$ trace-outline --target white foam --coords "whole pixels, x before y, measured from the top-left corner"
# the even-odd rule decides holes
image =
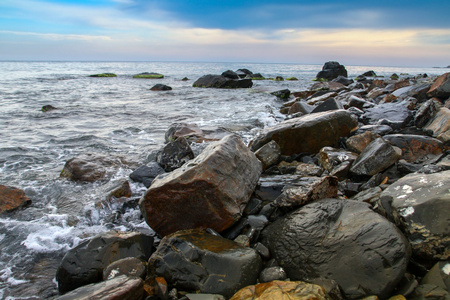
[[[406,217],[413,214],[414,212],[415,211],[413,207],[408,207],[404,208],[400,210],[400,214],[402,217]]]
[[[442,270],[446,275],[450,275],[450,263],[446,263],[442,269]]]

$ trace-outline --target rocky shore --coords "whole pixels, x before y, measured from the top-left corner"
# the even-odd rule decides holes
[[[390,78],[378,77],[370,70],[354,79],[348,78],[345,67],[336,62],[327,62],[309,89],[298,91],[281,90],[272,92],[280,101],[286,119],[275,126],[265,128],[247,145],[234,133],[221,129],[202,128],[195,124],[175,123],[166,131],[166,143],[152,163],[138,166],[121,157],[107,157],[89,154],[68,160],[60,176],[76,182],[107,181],[116,166],[127,165],[135,169],[129,180],[143,183],[148,189],[140,199],[130,199],[130,184],[126,179],[113,184],[103,200],[121,203],[122,211],[139,205],[143,218],[158,235],[152,236],[137,232],[106,232],[82,243],[67,252],[55,274],[60,294],[55,299],[359,299],[450,299],[450,235],[450,72],[435,78],[392,74]],[[256,78],[263,79],[261,75],[245,69],[204,76],[193,84],[197,87],[228,88],[248,88]],[[9,195],[5,211],[24,206],[29,200],[15,190],[1,185],[0,193]]]

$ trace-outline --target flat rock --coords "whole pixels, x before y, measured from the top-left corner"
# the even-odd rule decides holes
[[[443,150],[443,143],[439,140],[431,137],[418,135],[404,134],[394,134],[392,135],[385,135],[383,138],[390,143],[395,146],[399,147],[402,151],[402,158],[411,163],[418,163],[423,162],[436,156],[442,154]]]
[[[158,233],[163,236],[179,230],[197,228],[211,228],[219,232],[226,229],[239,219],[257,183],[262,171],[262,164],[257,158],[237,136],[230,135],[217,142],[213,142],[199,155],[193,160],[172,172],[163,178],[156,178],[139,203],[145,219],[150,226]]]
[[[243,79],[237,80],[231,79],[221,75],[204,75],[197,80],[193,83],[193,87],[214,88],[251,88],[253,84],[252,79]]]
[[[380,215],[372,210],[368,204],[349,200],[326,199],[308,204],[269,225],[263,232],[263,243],[267,245],[272,255],[286,271],[288,277],[292,280],[310,280],[321,277],[336,280],[346,298],[351,299],[358,299],[371,295],[376,295],[380,298],[388,298],[393,290],[404,275],[410,256],[409,246],[407,240],[396,226]]]
[[[367,108],[364,114],[361,119],[365,124],[377,124],[378,121],[384,119],[390,122],[400,123],[403,128],[412,118],[412,115],[406,104],[401,102],[399,103],[383,103],[371,108]]]
[[[437,259],[442,260],[449,259],[450,255],[449,247],[450,241],[449,233],[450,223],[448,216],[450,209],[450,171],[445,171],[432,174],[410,174],[403,177],[390,186],[382,192],[381,197],[388,197],[392,199],[392,206],[404,219],[406,223],[406,227],[405,232],[410,241],[414,254],[422,258],[430,260]]]
[[[20,189],[3,185],[0,185],[0,214],[4,212],[9,212],[21,207],[31,204],[31,200],[26,196],[24,191]]]
[[[353,118],[351,114],[344,110],[337,110],[307,115],[281,122],[275,126],[264,129],[255,139],[251,145],[251,149],[255,151],[272,140],[276,141],[280,147],[282,155],[289,155],[303,153],[308,153],[315,154],[322,148],[326,146],[337,146],[340,137],[346,137],[357,125],[357,121]]]
[[[311,113],[315,113],[334,110],[343,109],[343,106],[339,101],[332,97],[333,98],[329,98],[321,103],[311,111]]]
[[[243,287],[256,283],[262,264],[260,256],[254,249],[242,246],[227,239],[206,233],[200,230],[185,230],[169,235],[162,239],[157,249],[149,259],[149,274],[164,277],[168,283],[183,291],[220,294],[228,298]]]
[[[189,123],[173,123],[165,133],[165,141],[168,142],[173,141],[180,137],[183,137],[187,139],[189,143],[193,142],[198,143],[217,141],[232,133],[225,128],[219,127],[206,127],[200,128],[197,124]]]
[[[147,188],[151,185],[152,181],[159,175],[165,172],[165,170],[156,162],[152,162],[148,164],[140,166],[140,167],[135,170],[129,175],[132,180],[136,182],[140,182],[144,184]]]

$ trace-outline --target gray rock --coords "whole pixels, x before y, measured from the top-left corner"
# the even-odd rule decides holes
[[[370,295],[376,295],[381,298],[388,298],[404,274],[409,261],[410,253],[408,242],[397,227],[381,216],[370,209],[369,204],[348,200],[326,199],[303,206],[285,217],[279,219],[267,227],[263,232],[263,243],[267,245],[273,256],[285,270],[290,280],[310,280],[321,277],[335,280],[339,285],[346,298],[357,299]]]
[[[330,111],[334,110],[343,109],[343,105],[339,101],[334,98],[328,98],[328,99],[324,101],[321,103],[311,111],[311,113],[315,113],[319,112]]]
[[[162,84],[158,84],[154,85],[154,86],[150,88],[150,90],[155,91],[167,91],[172,90],[172,87]]]
[[[239,77],[237,73],[231,70],[226,70],[228,71],[224,71],[221,75],[227,78],[234,79],[239,79]]]
[[[441,261],[435,264],[425,276],[422,280],[420,284],[432,284],[440,287],[448,291],[450,290],[450,261],[446,260],[448,261]]]
[[[197,291],[201,293],[209,293],[220,294],[228,298],[241,288],[256,283],[262,264],[259,254],[253,249],[241,246],[233,241],[205,233],[199,230],[188,230],[177,232],[162,239],[157,249],[149,261],[149,273],[158,276],[162,276],[172,285],[178,289],[185,291]]]
[[[281,154],[280,148],[278,144],[274,141],[270,141],[270,142],[266,144],[255,152],[256,157],[262,162],[263,166],[263,170],[264,170],[271,166],[275,164],[279,161]]]
[[[450,109],[446,108],[447,107],[442,107],[437,113],[424,128],[424,129],[432,132],[434,137],[440,140],[446,144],[446,145],[450,145]]]
[[[450,300],[450,295],[447,290],[444,289],[438,286],[429,284],[422,284],[424,285],[419,285],[414,291],[408,298],[408,300]]]
[[[405,103],[399,102],[401,103],[383,103],[371,108],[367,108],[364,114],[361,119],[366,124],[377,124],[378,121],[383,119],[389,121],[387,122],[395,123],[399,122],[403,128],[412,118],[412,114]]]
[[[407,134],[393,134],[391,135],[385,135],[383,139],[402,150],[402,158],[411,163],[423,163],[423,162],[436,157],[443,153],[443,143],[439,140],[431,137],[419,135]]]
[[[273,266],[275,267],[271,267],[263,269],[260,274],[259,281],[261,283],[270,282],[276,280],[285,280],[287,277],[286,273],[283,268],[278,266]]]
[[[129,175],[132,180],[136,182],[141,182],[148,188],[151,184],[154,179],[159,175],[165,172],[163,168],[156,162],[152,162],[147,165],[143,165],[138,168]]]
[[[283,89],[285,90],[280,90],[270,93],[273,95],[279,98],[283,99],[287,99],[289,98],[291,93],[289,89]]]

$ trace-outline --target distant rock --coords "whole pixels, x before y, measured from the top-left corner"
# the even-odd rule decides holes
[[[324,80],[329,81],[334,79],[340,76],[347,77],[347,71],[344,66],[339,63],[335,61],[330,61],[325,63],[322,69],[316,76],[316,80]]]
[[[252,87],[253,83],[251,79],[243,79],[237,80],[228,78],[221,75],[204,75],[197,80],[193,83],[193,87],[214,88],[228,88],[232,89],[237,88],[248,88]]]
[[[279,98],[283,99],[287,99],[289,98],[291,93],[289,89],[282,89],[284,90],[280,90],[273,92],[271,92],[271,94]]]
[[[253,72],[249,70],[244,68],[245,69],[239,69],[235,72],[240,78],[244,78],[248,76],[253,76]]]
[[[152,79],[159,79],[164,78],[164,75],[162,74],[151,72],[145,72],[143,73],[137,74],[132,77],[135,78]]]
[[[117,75],[113,73],[100,73],[102,74],[97,74],[89,75],[89,77],[117,77]]]
[[[26,206],[31,204],[31,200],[25,195],[25,192],[17,188],[5,186],[6,185],[0,185],[0,213],[12,211],[18,208]]]
[[[150,90],[155,91],[167,91],[172,90],[172,87],[162,84],[158,84],[154,85],[151,89],[150,87]]]
[[[44,105],[41,109],[42,112],[46,112],[50,111],[58,109],[57,108],[51,105]]]
[[[221,75],[228,78],[232,79],[236,79],[236,80],[240,78],[237,73],[231,70],[226,70],[228,71],[223,72]]]

